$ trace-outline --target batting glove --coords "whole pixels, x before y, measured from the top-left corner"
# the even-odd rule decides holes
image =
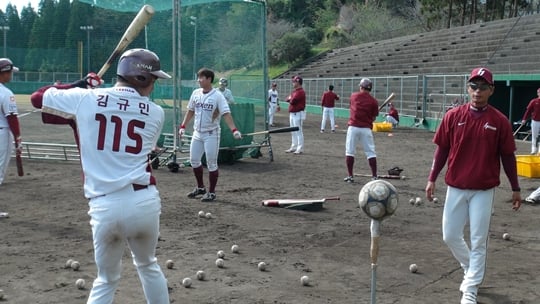
[[[88,73],[86,77],[73,83],[71,87],[77,87],[86,89],[87,88],[94,88],[99,86],[105,82],[100,78],[100,76],[95,73],[91,72],[92,73]]]
[[[16,155],[21,155],[23,150],[22,141],[21,137],[18,137],[15,141],[15,149]]]
[[[233,135],[235,139],[240,140],[238,139],[242,139],[242,135],[241,135],[240,131],[239,131],[236,129],[233,130]]]

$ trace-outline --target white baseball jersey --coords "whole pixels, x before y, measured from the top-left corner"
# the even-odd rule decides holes
[[[228,103],[234,103],[234,98],[230,89],[226,88],[225,88],[222,92],[220,88],[219,90],[223,95]]]
[[[271,89],[268,91],[269,101],[271,103],[277,103],[278,101],[278,91],[276,90]]]
[[[218,89],[213,89],[204,95],[202,88],[198,88],[192,92],[187,108],[195,112],[193,129],[199,132],[206,132],[215,130],[219,128],[221,116],[226,113],[230,113],[230,108],[225,98]]]
[[[6,118],[8,115],[14,114],[18,114],[17,106],[15,101],[15,97],[11,90],[7,88],[4,84],[0,83],[0,128],[9,128],[8,122]]]
[[[84,181],[84,190],[86,198],[91,198],[114,192],[131,184],[150,185],[151,173],[148,167],[148,156],[155,145],[161,132],[164,120],[164,110],[152,102],[145,96],[141,96],[135,89],[128,87],[119,87],[92,89],[91,90],[76,88],[65,90],[59,90],[53,87],[47,90],[44,95],[42,111],[76,121],[80,141],[81,161],[85,176]]]

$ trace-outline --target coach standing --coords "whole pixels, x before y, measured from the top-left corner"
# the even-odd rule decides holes
[[[299,76],[294,76],[292,79],[293,86],[293,90],[286,100],[289,104],[288,108],[289,112],[290,126],[293,127],[297,127],[300,129],[297,131],[291,132],[292,141],[291,146],[288,150],[284,151],[287,153],[302,154],[304,151],[304,139],[302,125],[303,127],[303,121],[305,118],[306,95],[304,90],[302,86],[304,80]]]
[[[447,189],[442,221],[443,239],[464,271],[464,277],[459,289],[462,293],[461,304],[476,304],[478,288],[484,279],[489,228],[496,188],[500,183],[500,166],[501,162],[512,188],[512,202],[514,211],[521,207],[521,199],[517,173],[515,153],[516,147],[512,132],[512,127],[507,117],[487,103],[494,90],[493,74],[486,68],[476,68],[471,72],[468,82],[469,103],[455,108],[446,113],[432,141],[437,145],[431,170],[425,191],[428,200],[432,202],[435,192],[435,181],[448,159],[448,166],[445,178]],[[464,230],[468,220],[470,228],[470,248],[464,239]]]
[[[521,124],[524,125],[528,117],[531,116],[531,134],[532,138],[531,143],[531,154],[533,155],[538,153],[538,135],[540,135],[540,87],[537,90],[537,98],[532,99],[529,103],[523,116]]]
[[[359,143],[363,148],[369,165],[372,172],[372,179],[377,179],[377,163],[375,147],[372,129],[373,123],[379,113],[377,100],[371,95],[372,85],[372,81],[367,78],[362,78],[359,84],[359,92],[354,92],[350,98],[350,114],[346,138],[346,164],[348,176],[344,178],[344,182],[353,183],[354,181],[353,170],[355,161],[356,147]]]
[[[0,141],[0,185],[1,185],[6,175],[13,148],[16,147],[16,153],[19,154],[22,152],[20,128],[18,118],[18,112],[15,97],[12,91],[5,86],[5,84],[11,81],[14,72],[20,71],[17,67],[15,67],[10,59],[6,58],[0,58]]]

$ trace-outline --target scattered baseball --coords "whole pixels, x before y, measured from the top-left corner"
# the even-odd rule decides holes
[[[508,233],[504,233],[502,236],[503,239],[506,240],[510,240],[510,234]]]
[[[258,264],[258,268],[260,271],[264,271],[266,270],[266,266],[267,266],[265,262],[259,262]]]
[[[302,276],[300,282],[301,280],[301,284],[305,286],[308,286],[310,283],[309,277],[307,276]]]
[[[434,197],[433,199],[433,203],[438,203],[439,202],[438,198]]]
[[[85,285],[85,280],[81,278],[80,278],[76,280],[76,283],[75,283],[78,289],[84,289]]]
[[[192,280],[188,277],[189,278],[185,278],[182,280],[182,284],[185,288],[189,288],[191,286],[192,282]]]
[[[1,288],[0,290],[0,300],[3,300],[4,298],[4,292]]]
[[[197,279],[201,281],[205,280],[205,276],[206,276],[204,271],[202,270],[198,270],[200,271],[197,271],[196,275]]]
[[[415,204],[415,199],[413,198],[412,197],[409,201],[410,204],[413,205]]]
[[[418,206],[422,204],[422,199],[420,197],[416,197],[415,202],[415,206]]]
[[[171,260],[167,260],[166,263],[166,267],[169,269],[173,269],[174,265],[174,262]]]
[[[65,268],[71,268],[71,263],[72,265],[73,261],[72,259],[68,259],[65,264]]]
[[[215,263],[217,267],[222,268],[224,267],[224,260],[222,258],[218,258]]]
[[[198,212],[198,217],[203,218],[205,217],[205,212],[201,210],[201,211]]]
[[[79,270],[80,266],[80,263],[77,261],[73,261],[71,264],[71,268],[75,271]]]
[[[236,245],[232,245],[231,250],[232,253],[238,253],[239,251],[239,246],[235,244]]]
[[[209,212],[205,214],[205,216],[207,219],[211,219],[212,218],[212,214]]]
[[[223,250],[219,250],[217,253],[217,257],[220,258],[224,258],[225,256],[225,254]]]
[[[410,272],[412,273],[416,273],[418,270],[418,266],[415,264],[411,264],[409,267]]]

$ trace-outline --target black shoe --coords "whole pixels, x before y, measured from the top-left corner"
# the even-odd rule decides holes
[[[205,188],[201,188],[195,187],[195,189],[191,192],[187,194],[187,197],[192,198],[194,198],[199,195],[203,195],[207,193]]]

